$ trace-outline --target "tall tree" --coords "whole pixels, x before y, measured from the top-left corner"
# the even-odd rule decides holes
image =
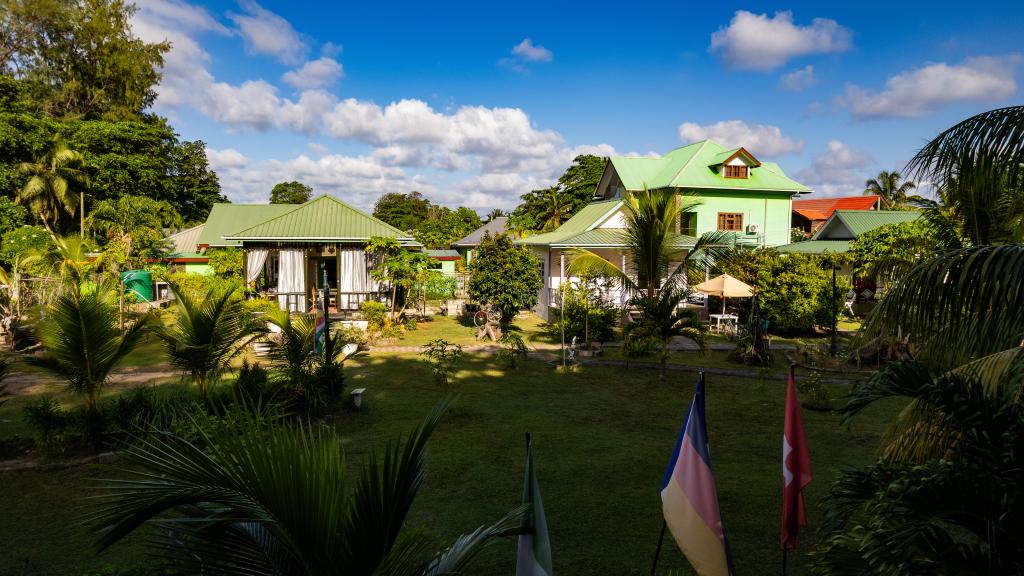
[[[896,171],[888,171],[882,170],[875,178],[869,179],[865,182],[864,195],[879,195],[884,208],[891,209],[898,209],[905,208],[911,205],[918,205],[926,200],[922,197],[910,194],[916,187],[915,182],[904,180],[902,175]]]
[[[82,155],[78,152],[70,149],[61,141],[54,141],[50,149],[42,156],[31,162],[25,162],[19,165],[19,171],[28,178],[17,196],[17,201],[30,207],[40,218],[44,226],[52,233],[59,222],[61,213],[73,214],[78,200],[72,188],[84,185],[85,179],[84,173],[78,169],[82,161]]]
[[[501,310],[503,322],[510,322],[521,309],[533,307],[537,302],[538,292],[542,285],[541,276],[538,272],[539,263],[526,246],[515,244],[509,234],[491,235],[487,232],[481,242],[470,265],[469,294],[475,301],[495,306]]]
[[[137,8],[120,0],[3,0],[2,21],[6,33],[0,34],[0,70],[24,82],[42,111],[58,118],[74,118],[123,120],[136,118],[154,102],[164,54],[170,47],[169,43],[148,44],[137,38],[132,31],[131,19]]]
[[[498,218],[502,217],[506,217],[508,214],[503,210],[499,208],[494,208],[486,215],[485,222],[490,222]]]
[[[406,194],[398,193],[388,193],[381,196],[374,205],[373,216],[391,225],[404,231],[416,229],[422,222],[428,218],[431,204],[421,193],[414,191]]]
[[[297,181],[277,183],[272,189],[270,199],[270,204],[302,204],[308,201],[312,197],[313,189],[309,186]]]
[[[475,211],[465,207],[452,210],[446,207],[432,206],[430,217],[419,224],[415,231],[415,237],[429,249],[446,248],[453,242],[464,237],[483,224]]]
[[[510,224],[518,230],[529,231],[549,230],[555,228],[574,214],[593,199],[607,160],[594,155],[580,155],[575,158],[572,164],[551,188],[535,190],[521,196],[521,202],[510,215]]]

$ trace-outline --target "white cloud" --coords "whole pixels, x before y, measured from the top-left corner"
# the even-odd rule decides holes
[[[809,65],[783,75],[780,79],[779,86],[782,90],[794,92],[798,92],[806,89],[815,84],[817,80],[814,74],[814,69],[813,65]]]
[[[312,89],[326,87],[332,85],[343,76],[343,68],[341,64],[331,57],[324,56],[316,60],[308,61],[299,68],[286,73],[282,76],[283,81],[299,89]]]
[[[210,148],[206,148],[206,154],[208,162],[211,168],[216,171],[244,167],[249,163],[249,159],[240,152],[232,148],[228,148],[221,150]]]
[[[866,169],[873,163],[873,159],[867,152],[850,148],[848,145],[838,140],[832,140],[828,142],[826,151],[814,157],[809,168],[798,171],[794,176],[797,181],[812,188],[814,192],[813,197],[824,197],[858,195],[863,193],[865,181],[869,176]]]
[[[236,25],[245,42],[247,50],[253,54],[264,54],[272,56],[284,64],[295,65],[301,62],[308,49],[307,43],[286,19],[262,7],[254,0],[240,0],[239,4],[245,14],[229,13],[229,17]]]
[[[930,113],[948,104],[959,102],[1000,102],[1016,94],[1015,67],[1020,60],[1019,56],[1006,57],[981,57],[969,58],[961,64],[934,63],[889,77],[883,90],[873,93],[853,85],[848,86],[844,95],[836,100],[839,105],[849,107],[854,116],[860,118],[901,117],[916,117]]]
[[[540,45],[534,45],[531,38],[526,38],[513,47],[511,51],[512,54],[526,61],[533,62],[539,61],[548,62],[553,59],[553,55],[551,51]]]
[[[721,28],[712,34],[709,51],[718,55],[732,67],[739,69],[762,70],[772,70],[782,66],[791,59],[811,54],[841,52],[852,48],[851,32],[832,19],[816,18],[807,26],[794,25],[791,11],[779,11],[771,18],[766,14],[756,14],[742,10],[735,13],[728,27]]]
[[[785,137],[777,126],[761,124],[749,125],[741,120],[729,120],[706,125],[701,125],[687,122],[680,125],[678,131],[680,139],[686,143],[709,139],[729,148],[743,147],[756,156],[776,156],[802,151],[804,140]]]
[[[501,58],[497,65],[511,69],[517,72],[524,73],[528,71],[527,64],[535,62],[549,62],[553,60],[553,53],[546,48],[540,45],[534,45],[531,38],[526,38],[511,48],[511,56]]]
[[[469,106],[438,110],[423,100],[408,98],[382,104],[354,98],[340,99],[328,86],[344,72],[335,59],[341,48],[333,44],[323,45],[319,59],[303,63],[306,45],[288,23],[253,2],[241,3],[246,15],[231,15],[250,52],[272,54],[297,66],[281,79],[298,88],[295,94],[282,95],[282,88],[258,77],[230,83],[215,78],[208,68],[211,58],[199,43],[200,34],[232,34],[205,11],[177,0],[145,0],[132,22],[135,32],[148,41],[173,40],[160,86],[157,107],[166,113],[185,108],[195,109],[229,131],[255,132],[284,131],[318,137],[305,154],[288,159],[250,160],[235,149],[208,150],[211,165],[218,171],[226,195],[233,200],[263,202],[276,182],[295,179],[308,183],[319,192],[330,193],[366,208],[383,192],[414,190],[432,194],[435,201],[481,208],[514,206],[520,195],[532,189],[550,186],[579,153],[615,154],[610,145],[568,147],[559,133],[535,127],[526,111],[516,108]],[[301,49],[290,53],[263,37],[269,22],[275,35],[294,38]],[[526,42],[515,57],[522,64],[527,58],[542,59],[542,47]]]

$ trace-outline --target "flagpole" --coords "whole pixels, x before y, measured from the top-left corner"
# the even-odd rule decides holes
[[[650,574],[654,576],[655,574],[658,563],[663,541],[667,527],[667,522],[663,518],[662,528],[661,526],[660,534],[657,545],[653,563]]]
[[[787,576],[787,557],[788,549],[783,548],[782,568],[782,572],[783,576]]]

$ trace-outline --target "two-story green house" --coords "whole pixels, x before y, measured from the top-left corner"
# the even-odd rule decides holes
[[[645,189],[672,190],[690,196],[700,203],[683,215],[679,224],[679,248],[692,247],[700,235],[712,231],[731,231],[737,245],[756,247],[785,245],[790,241],[793,196],[812,192],[809,188],[789,178],[777,164],[760,161],[744,148],[727,149],[709,139],[676,149],[660,157],[613,157],[607,162],[593,201],[556,230],[522,239],[521,243],[528,245],[541,263],[541,274],[544,279],[536,311],[545,318],[561,284],[565,278],[566,259],[573,249],[585,248],[628,270],[628,255],[620,231],[624,226],[621,199],[626,193]],[[617,291],[608,297],[625,303],[625,294]]]

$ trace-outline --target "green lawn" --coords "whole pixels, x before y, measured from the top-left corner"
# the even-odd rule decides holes
[[[548,364],[533,359],[507,375],[490,355],[467,355],[454,383],[445,390],[433,382],[426,364],[416,355],[359,355],[347,363],[348,388],[367,387],[364,413],[343,413],[329,420],[344,436],[347,456],[354,464],[372,448],[411,428],[432,404],[452,392],[457,401],[430,443],[427,477],[407,526],[435,534],[440,542],[496,518],[519,502],[522,482],[525,431],[534,433],[536,463],[548,519],[556,571],[563,574],[647,574],[661,523],[659,489],[662,475],[695,384],[694,374],[671,373],[666,383],[659,383],[656,371],[592,366],[571,374],[556,374]],[[738,574],[769,574],[779,572],[781,559],[778,549],[783,382],[707,376],[708,424],[724,523],[729,534]],[[110,565],[127,566],[144,560],[138,541],[127,542],[96,558],[89,550],[92,535],[77,523],[88,504],[89,479],[106,473],[103,467],[87,465],[58,471],[0,473],[2,500],[0,574],[20,574],[23,558],[30,558],[30,574],[78,574]],[[816,477],[807,494],[811,526],[802,533],[800,549],[790,557],[791,575],[806,574],[804,555],[815,541],[819,499],[842,467],[867,463],[877,447],[880,432],[897,407],[878,408],[843,428],[835,415],[804,411],[804,416]],[[513,544],[504,542],[481,557],[469,574],[508,574],[513,570]],[[689,573],[677,547],[667,539],[659,572]]]
[[[399,340],[377,343],[384,346],[421,346],[432,340],[441,339],[464,346],[469,346],[490,343],[490,339],[476,340],[477,328],[467,319],[442,315],[436,315],[427,320],[418,322],[416,330],[406,331]],[[523,312],[516,317],[509,330],[518,332],[527,344],[536,343],[555,343],[553,336],[547,331],[546,324],[539,316],[529,312]]]

